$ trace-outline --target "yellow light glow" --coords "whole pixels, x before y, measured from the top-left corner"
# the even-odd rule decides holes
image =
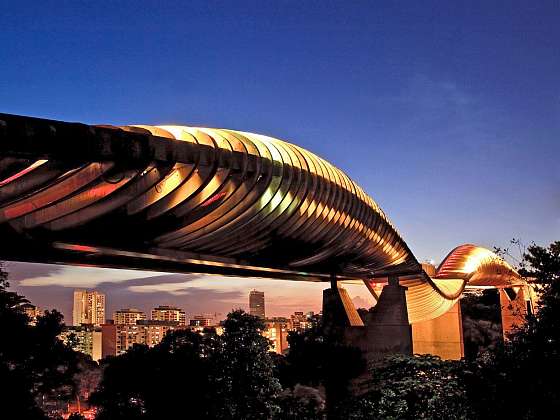
[[[482,264],[484,260],[495,257],[498,257],[494,253],[487,249],[478,247],[471,251],[471,252],[468,256],[461,270],[464,274],[469,274],[473,272]]]

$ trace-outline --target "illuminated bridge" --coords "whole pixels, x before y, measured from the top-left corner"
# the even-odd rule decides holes
[[[297,145],[262,135],[230,130],[180,126],[93,126],[0,114],[0,233],[2,240],[0,258],[15,260],[180,272],[197,272],[312,281],[364,282],[375,297],[389,278],[396,278],[407,290],[408,319],[412,323],[437,317],[449,310],[468,286],[509,287],[523,285],[523,280],[507,263],[488,250],[471,245],[463,245],[452,251],[437,270],[419,263],[381,207],[341,170]],[[351,325],[359,323],[349,308]]]

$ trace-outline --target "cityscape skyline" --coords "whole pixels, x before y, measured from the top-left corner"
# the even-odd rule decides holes
[[[222,278],[218,276],[208,276],[161,273],[157,276],[137,277],[140,272],[129,270],[111,270],[96,268],[81,268],[85,271],[84,276],[89,282],[77,281],[74,277],[74,267],[67,271],[64,266],[7,262],[6,267],[10,274],[11,287],[29,298],[32,304],[45,309],[58,309],[63,315],[67,325],[72,325],[72,300],[74,289],[94,289],[106,294],[106,318],[111,318],[116,311],[127,308],[135,308],[143,312],[149,317],[152,309],[159,305],[177,306],[185,310],[187,317],[203,314],[226,314],[232,310],[240,308],[250,312],[248,297],[250,290],[257,288],[266,294],[266,315],[271,317],[288,316],[296,311],[313,312],[320,313],[322,301],[322,290],[329,287],[328,283],[294,282],[279,280],[232,278]],[[364,285],[345,285],[356,306],[367,308],[373,305],[373,300]],[[206,276],[214,281],[214,290],[202,290],[205,299],[201,300],[200,282],[208,281]],[[167,291],[161,291],[162,284],[167,286]],[[287,287],[278,288],[279,282]],[[185,286],[192,282],[192,289]],[[30,275],[29,266],[34,269]],[[49,276],[43,276],[47,269]],[[156,289],[152,293],[151,286]],[[120,275],[111,278],[116,273]]]
[[[113,312],[112,317],[106,316],[106,295],[98,290],[73,289],[73,321],[71,325],[65,325],[59,338],[70,345],[75,350],[90,356],[93,360],[98,362],[106,357],[122,355],[136,344],[146,345],[152,347],[160,343],[169,332],[179,330],[188,330],[205,334],[207,328],[211,328],[220,336],[223,332],[224,315],[204,313],[188,316],[184,309],[176,306],[162,305],[154,306],[149,313],[136,308],[124,307]],[[270,351],[282,354],[289,348],[288,335],[289,331],[303,331],[318,325],[323,313],[295,311],[287,316],[265,317],[265,296],[264,292],[253,289],[248,294],[248,313],[261,319],[265,328],[260,333],[269,340]],[[23,308],[29,319],[29,324],[36,325],[37,317],[42,314],[41,308],[30,303],[26,303]]]

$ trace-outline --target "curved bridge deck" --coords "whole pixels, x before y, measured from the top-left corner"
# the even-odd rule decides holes
[[[230,130],[180,126],[95,126],[0,114],[0,258],[34,262],[61,263],[176,272],[199,272],[311,281],[329,281],[333,275],[339,280],[363,280],[375,296],[375,283],[386,283],[388,277],[399,277],[407,289],[409,319],[420,320],[437,316],[452,307],[467,285],[505,287],[524,282],[510,266],[490,251],[473,245],[463,245],[452,251],[437,270],[427,273],[380,207],[342,171],[314,154],[291,143],[261,135]]]

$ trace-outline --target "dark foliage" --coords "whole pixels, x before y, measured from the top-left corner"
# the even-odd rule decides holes
[[[329,417],[338,416],[338,410],[351,395],[351,382],[365,371],[365,362],[359,349],[343,344],[343,340],[336,334],[324,335],[320,325],[315,328],[301,332],[290,332],[288,339],[290,349],[286,358],[285,374],[281,377],[286,381],[282,384],[287,387],[292,387],[298,384],[324,388],[325,392]]]
[[[22,305],[28,302],[24,297],[8,290],[7,274],[0,265],[0,323],[3,329],[3,336],[10,339],[0,340],[0,404],[4,414],[10,418],[8,410],[14,408],[17,418],[39,419],[44,417],[48,412],[60,402],[73,398],[75,388],[73,378],[79,369],[75,352],[60,341],[58,337],[62,330],[62,315],[56,311],[45,312],[43,316],[38,317],[36,325],[29,325],[29,319],[22,310]]]
[[[246,314],[241,310],[237,310],[228,314],[224,327],[224,333],[217,342],[219,346],[214,359],[214,365],[217,369],[214,377],[217,396],[214,414],[215,418],[240,419],[260,419],[267,418],[277,409],[272,399],[281,391],[280,382],[273,376],[274,366],[268,350],[269,346],[268,340],[261,334],[264,328],[264,323],[259,318]]]
[[[333,418],[356,419],[434,419],[490,418],[529,419],[546,418],[560,410],[560,388],[557,383],[560,372],[560,241],[546,248],[535,246],[528,247],[523,263],[523,273],[537,281],[541,294],[539,310],[502,345],[495,345],[491,336],[471,337],[473,347],[469,360],[445,361],[433,356],[392,356],[369,374],[368,393],[353,398],[350,392],[352,381],[363,372],[364,366],[359,350],[342,344],[343,340],[335,332],[326,336],[319,328],[289,334],[290,351],[286,357],[268,353],[268,342],[261,334],[263,327],[262,321],[241,311],[230,312],[225,323],[225,333],[219,336],[209,329],[203,335],[182,330],[169,334],[155,347],[136,346],[122,356],[107,359],[104,364],[103,380],[90,400],[99,407],[98,419],[148,419],[171,418],[220,419],[272,419],[279,420]],[[36,326],[30,326],[20,307],[27,300],[9,291],[5,273],[0,270],[0,322],[14,339],[0,341],[0,395],[2,407],[18,407],[16,417],[4,410],[2,414],[8,417],[43,419],[49,401],[63,400],[91,392],[98,382],[99,372],[91,361],[79,357],[56,338],[62,327],[60,314],[52,310],[39,318]],[[499,318],[495,307],[497,297],[490,292],[474,297],[465,297],[463,308],[464,319],[476,321],[480,332],[484,329],[483,320],[498,332]]]
[[[496,412],[513,419],[527,419],[546,418],[560,410],[560,388],[557,381],[560,376],[560,242],[555,242],[546,248],[535,245],[528,247],[524,259],[524,274],[535,279],[541,290],[541,294],[538,311],[535,316],[529,316],[525,325],[513,334],[503,348],[496,352],[487,360],[481,360],[480,377],[484,379],[480,384],[479,407],[480,416],[484,418],[494,417]]]
[[[496,292],[485,292],[481,296],[467,297],[463,300],[463,317],[477,324],[481,337],[470,337],[472,346],[470,360],[457,362],[440,360],[434,356],[396,357],[389,358],[384,366],[373,371],[371,378],[371,392],[348,403],[344,418],[353,419],[472,418],[489,419],[493,418],[524,419],[548,418],[560,410],[560,388],[557,383],[560,372],[560,242],[556,242],[545,248],[534,245],[527,248],[521,266],[524,275],[535,280],[541,294],[538,313],[528,316],[526,324],[511,335],[505,343],[491,336],[500,334]]]
[[[168,334],[160,344],[150,349],[145,346],[135,346],[122,356],[106,359],[103,379],[99,390],[92,395],[91,402],[99,407],[98,419],[149,419],[176,418],[181,413],[188,413],[188,418],[203,419],[269,419],[276,410],[275,399],[281,388],[273,373],[273,363],[268,351],[268,341],[260,334],[264,326],[259,319],[238,310],[229,314],[225,323],[225,332],[221,337],[209,330],[203,335],[187,331],[178,331]]]
[[[496,350],[503,344],[503,339],[499,295],[496,289],[485,290],[480,294],[470,294],[463,297],[460,302],[461,306],[465,356],[468,360],[473,360],[481,356],[486,352]]]
[[[375,307],[370,307],[369,309],[361,308],[357,308],[357,310],[358,314],[363,322],[366,323],[368,318],[368,315],[373,312],[374,308]]]
[[[324,417],[325,402],[324,397],[317,388],[303,386],[298,384],[292,389],[285,389],[279,396],[277,400],[279,410],[274,417],[275,420],[311,420],[320,419]]]
[[[473,413],[471,409],[463,379],[469,372],[464,363],[456,361],[443,361],[439,357],[428,355],[407,356],[401,355],[395,355],[387,358],[382,365],[375,368],[371,373],[370,391],[349,402],[343,414],[343,418],[354,419],[467,419],[472,418]]]

